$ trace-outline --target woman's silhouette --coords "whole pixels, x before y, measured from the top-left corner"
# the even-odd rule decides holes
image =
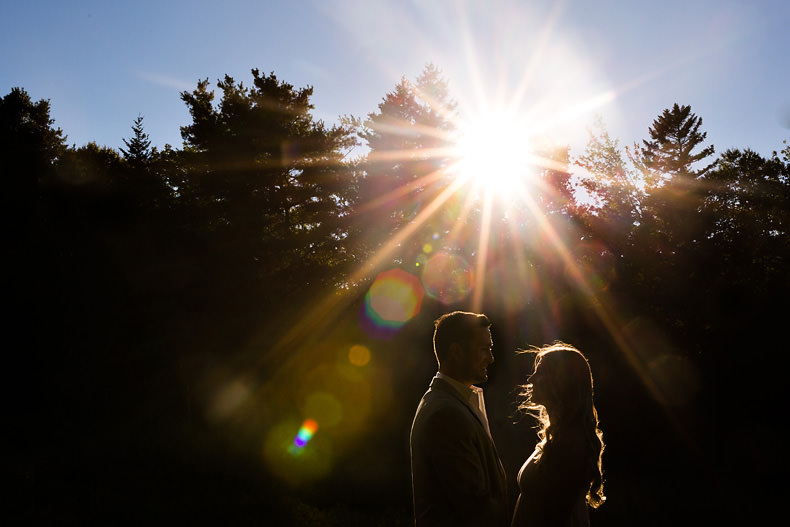
[[[587,359],[574,347],[563,342],[530,351],[535,353],[534,373],[527,379],[527,384],[521,388],[519,409],[535,416],[539,422],[538,443],[534,451],[524,464],[518,475],[519,495],[512,522],[513,527],[556,526],[576,527],[589,525],[588,507],[596,508],[604,502],[601,458],[604,444],[593,399],[593,380]]]

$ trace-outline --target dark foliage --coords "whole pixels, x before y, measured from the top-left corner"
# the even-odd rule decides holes
[[[608,446],[605,456],[608,502],[592,515],[594,525],[662,525],[677,521],[755,521],[778,496],[780,487],[765,486],[789,468],[775,423],[784,398],[778,347],[790,284],[788,222],[790,191],[790,146],[767,159],[749,150],[728,150],[710,165],[701,119],[677,103],[654,120],[648,141],[631,152],[635,167],[630,169],[602,126],[578,164],[593,176],[583,184],[594,200],[575,202],[567,147],[543,153],[553,162],[538,175],[533,208],[509,210],[480,258],[484,211],[477,205],[463,209],[465,196],[445,192],[454,183],[442,171],[451,161],[441,152],[452,141],[454,104],[438,70],[430,65],[414,85],[403,79],[362,125],[352,117],[333,127],[312,118],[312,88],[298,88],[253,69],[250,88],[227,76],[218,82],[219,102],[206,79],[181,96],[191,115],[182,148],[152,149],[139,116],[121,153],[93,143],[70,148],[50,117],[48,101],[34,102],[18,87],[0,100],[0,148],[6,185],[3,202],[7,355],[8,446],[2,456],[4,472],[11,480],[10,511],[28,523],[159,522],[295,525],[410,525],[408,431],[413,411],[435,367],[430,348],[431,321],[448,309],[469,307],[467,298],[448,304],[426,296],[419,314],[389,340],[375,340],[359,327],[366,289],[378,270],[413,265],[428,239],[453,239],[452,254],[485,266],[483,306],[493,321],[497,357],[486,392],[492,429],[515,492],[515,474],[534,444],[532,422],[513,418],[514,389],[528,374],[528,360],[512,350],[563,338],[588,353],[596,381],[597,404]],[[293,437],[310,404],[339,421],[320,430],[303,458],[274,456],[280,433]],[[362,343],[375,350],[369,364],[354,369],[346,361],[350,346]],[[371,152],[359,162],[345,159],[359,136]],[[647,175],[645,188],[634,183],[639,173]]]

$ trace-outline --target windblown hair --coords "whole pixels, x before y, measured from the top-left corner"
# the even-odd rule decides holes
[[[520,387],[518,409],[535,417],[539,424],[538,439],[538,449],[542,452],[547,443],[558,437],[573,434],[582,434],[588,448],[590,464],[594,464],[597,469],[591,481],[586,500],[590,507],[597,508],[604,502],[602,456],[605,446],[593,400],[593,381],[589,364],[585,356],[573,346],[562,342],[557,342],[548,346],[522,351],[535,354],[534,370],[540,365],[543,372],[542,386],[546,398],[550,401],[551,415],[547,411],[546,407],[532,400],[532,386],[528,384]]]

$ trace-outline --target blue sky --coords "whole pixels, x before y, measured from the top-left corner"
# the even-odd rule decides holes
[[[27,0],[0,3],[0,96],[17,86],[25,88],[35,100],[49,98],[55,123],[78,147],[90,141],[118,149],[131,134],[131,124],[140,113],[154,145],[181,146],[179,127],[190,121],[179,92],[193,89],[199,79],[208,78],[213,84],[226,73],[249,84],[251,67],[272,73],[297,87],[314,86],[315,116],[331,123],[344,114],[365,117],[404,75],[413,80],[429,61],[442,68],[462,114],[482,113],[496,106],[523,117],[553,139],[570,144],[574,154],[581,153],[594,112],[602,115],[611,135],[627,145],[645,138],[652,120],[674,102],[691,105],[719,153],[730,147],[751,148],[766,156],[782,147],[782,140],[790,138],[790,4],[785,0],[666,0],[659,2],[612,0],[486,0],[297,0],[289,1],[215,0],[59,1]]]

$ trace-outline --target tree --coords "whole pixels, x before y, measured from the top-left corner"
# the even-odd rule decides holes
[[[730,264],[735,261],[740,262],[738,266],[744,273],[737,281],[750,280],[759,277],[767,278],[787,268],[786,256],[790,248],[787,241],[790,230],[790,174],[787,163],[775,153],[772,158],[766,159],[753,151],[731,149],[724,152],[714,167],[702,178],[705,184],[704,199],[700,212],[706,226],[706,244],[712,246],[720,257]]]
[[[11,381],[12,390],[24,384],[33,386],[38,395],[27,399],[12,409],[9,415],[8,440],[21,459],[25,459],[33,434],[28,436],[28,430],[38,425],[39,420],[31,416],[39,415],[44,407],[38,405],[41,389],[46,383],[40,381],[48,365],[48,360],[41,360],[47,347],[41,346],[44,335],[51,331],[41,331],[42,321],[51,328],[51,320],[42,314],[58,289],[48,288],[46,283],[57,267],[43,248],[47,232],[41,225],[41,188],[52,174],[54,166],[65,148],[65,137],[59,128],[54,128],[48,100],[34,102],[24,89],[16,87],[0,99],[0,156],[3,187],[0,208],[3,242],[0,254],[3,260],[2,292],[5,306],[4,327],[7,341],[13,343],[13,352],[6,353],[9,371],[21,372],[16,385]],[[36,371],[35,376],[23,373]]]
[[[592,127],[588,129],[590,138],[583,154],[574,160],[574,164],[584,170],[579,176],[584,195],[579,198],[579,214],[584,233],[585,242],[579,250],[588,254],[579,255],[586,267],[592,270],[587,274],[600,277],[599,282],[608,287],[615,276],[623,275],[623,267],[628,262],[623,258],[630,253],[634,230],[637,224],[642,191],[637,185],[633,168],[626,163],[621,152],[618,140],[611,138],[600,116],[596,116]]]
[[[123,139],[126,149],[121,148],[120,150],[127,162],[134,168],[141,168],[147,166],[151,159],[152,154],[150,137],[144,132],[143,123],[143,116],[139,115],[135,120],[132,129],[134,136],[130,139]]]
[[[165,149],[161,153],[156,147],[152,148],[149,136],[144,130],[143,123],[143,116],[139,115],[135,120],[132,126],[133,136],[129,139],[123,139],[126,149],[121,148],[126,166],[123,183],[124,189],[132,205],[140,212],[144,210],[152,212],[156,209],[162,209],[169,205],[172,190],[168,185],[168,171],[164,168],[169,166],[164,160],[172,160],[175,156],[170,145],[165,145]]]
[[[118,152],[110,147],[100,146],[92,141],[83,146],[67,148],[58,160],[56,167],[55,177],[48,183],[43,194],[46,200],[47,221],[58,229],[58,224],[66,225],[72,222],[76,222],[75,232],[83,230],[96,231],[121,224],[129,224],[133,217],[123,185],[123,161]]]
[[[50,116],[50,105],[48,100],[33,102],[27,92],[20,88],[13,88],[10,93],[0,100],[0,158],[3,162],[4,184],[3,199],[0,203],[3,213],[3,222],[7,235],[6,249],[13,247],[16,242],[28,237],[33,224],[39,186],[43,179],[51,175],[52,168],[64,150],[66,138],[60,128],[53,128],[54,121]]]
[[[704,162],[714,153],[714,146],[703,146],[707,134],[701,131],[702,119],[692,113],[690,106],[675,105],[670,109],[665,109],[653,122],[649,129],[650,138],[625,150],[638,175],[636,186],[643,190],[637,194],[636,216],[628,246],[624,253],[619,280],[624,284],[629,284],[631,300],[637,305],[649,306],[652,316],[665,321],[668,327],[687,328],[695,307],[684,297],[694,286],[703,270],[700,266],[700,245],[705,236],[705,231],[699,212],[703,198],[703,183],[701,179],[712,167]]]
[[[703,175],[712,167],[713,163],[701,168],[694,168],[695,164],[702,161],[714,153],[714,146],[707,146],[694,154],[693,150],[704,142],[707,133],[699,130],[702,124],[702,119],[691,112],[691,106],[679,106],[676,102],[671,110],[666,108],[660,117],[655,119],[649,131],[652,140],[643,140],[643,145],[640,149],[642,156],[642,163],[649,172],[650,178],[646,182],[651,187],[660,186],[661,182],[670,183],[675,178],[697,178]]]
[[[437,224],[438,215],[429,214],[418,218],[449,184],[449,177],[443,170],[449,163],[448,146],[452,144],[456,103],[450,97],[447,83],[436,66],[428,64],[414,84],[403,77],[393,91],[385,95],[376,112],[369,114],[359,135],[371,150],[362,162],[364,176],[360,183],[358,204],[354,212],[358,226],[365,226],[357,246],[361,253],[369,257],[384,247],[410,224],[414,225],[412,234],[399,242],[397,247],[389,246],[391,253],[384,261],[399,264],[409,262],[418,255],[423,244],[436,232],[443,232],[446,228]]]
[[[253,68],[253,83],[249,88],[227,76],[217,84],[223,95],[217,107],[213,106],[214,92],[209,90],[207,80],[200,81],[195,91],[181,93],[192,117],[192,123],[182,128],[184,173],[181,181],[170,181],[178,190],[180,204],[188,206],[194,231],[208,242],[218,260],[213,264],[221,267],[221,278],[236,294],[258,290],[274,301],[294,291],[339,282],[347,255],[344,244],[346,236],[339,219],[347,207],[352,172],[343,160],[346,150],[355,144],[353,125],[346,121],[331,127],[311,117],[313,87],[297,89],[272,74],[263,76]]]
[[[546,214],[562,214],[576,217],[577,211],[577,205],[571,180],[571,170],[570,149],[568,145],[545,145],[535,152],[542,159],[544,164],[539,170],[536,178],[539,183],[538,188],[537,201]]]
[[[699,164],[714,153],[713,144],[695,151],[705,140],[707,133],[699,131],[703,120],[691,112],[691,106],[679,106],[676,102],[671,109],[665,109],[649,129],[651,140],[644,140],[641,147],[635,145],[634,150],[628,153],[644,177],[645,193],[641,209],[640,228],[643,243],[649,241],[648,246],[658,253],[671,254],[693,242],[699,232],[695,230],[695,218],[701,199],[698,180],[711,169],[712,163],[699,168]]]
[[[619,141],[611,138],[601,117],[597,116],[592,127],[588,130],[590,138],[583,154],[573,161],[585,171],[581,176],[581,184],[586,194],[587,205],[581,205],[592,215],[599,219],[601,228],[624,239],[628,236],[637,218],[640,195],[632,169],[626,163],[620,150]]]

